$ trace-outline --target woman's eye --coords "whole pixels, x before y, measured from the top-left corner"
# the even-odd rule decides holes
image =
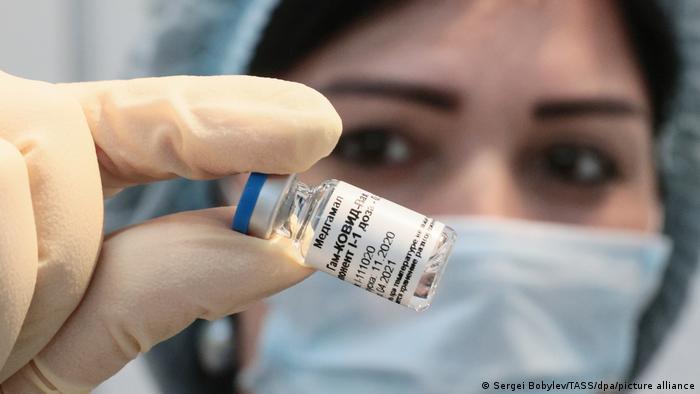
[[[558,181],[583,186],[593,186],[600,185],[613,180],[618,176],[618,170],[615,162],[597,148],[588,146],[566,145],[557,145],[547,148],[543,153],[542,162],[543,168],[548,176],[555,177]]]
[[[393,132],[387,129],[377,128],[365,128],[365,129],[350,131],[342,135],[333,153],[335,158],[351,162],[357,165],[370,167],[375,166],[398,166],[406,163],[412,156],[414,152],[409,141],[399,133]]]

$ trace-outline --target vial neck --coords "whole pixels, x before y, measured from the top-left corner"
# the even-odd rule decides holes
[[[314,190],[304,183],[297,180],[287,195],[278,212],[275,221],[275,234],[298,241],[303,235],[310,209],[312,209],[312,204],[310,202]]]

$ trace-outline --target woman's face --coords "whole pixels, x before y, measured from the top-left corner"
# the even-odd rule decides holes
[[[431,215],[450,214],[492,215],[597,226],[657,231],[660,213],[656,188],[650,110],[642,79],[613,3],[607,0],[523,0],[446,0],[437,2],[415,1],[379,14],[336,37],[284,77],[307,84],[325,93],[343,118],[345,132],[334,153],[303,175],[309,183],[331,178],[344,180],[418,211]]]

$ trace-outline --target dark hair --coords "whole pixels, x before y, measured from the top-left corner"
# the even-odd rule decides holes
[[[640,69],[642,73],[653,111],[654,134],[658,136],[665,121],[670,117],[674,100],[677,92],[681,69],[680,53],[674,28],[667,14],[662,10],[657,2],[644,0],[616,0],[617,6],[623,20]],[[672,285],[672,274],[666,272],[660,288],[656,295],[642,315],[637,325],[637,336],[633,363],[628,373],[631,378],[637,376],[653,356],[665,336],[667,330],[678,315],[678,309],[669,309],[667,305],[669,292],[677,292],[678,284]],[[661,178],[658,182],[660,195],[666,201],[665,183]],[[658,320],[665,319],[664,323]]]
[[[639,66],[643,76],[652,107],[653,113],[654,129],[657,134],[661,126],[668,117],[677,88],[678,80],[680,73],[680,57],[673,27],[667,14],[662,10],[657,2],[646,0],[616,0],[617,6],[624,23]]]
[[[289,69],[315,49],[353,23],[363,18],[367,18],[381,7],[400,3],[400,0],[345,0],[327,1],[307,0],[283,0],[273,13],[260,41],[257,46],[248,70],[250,74],[269,77],[277,76]]]

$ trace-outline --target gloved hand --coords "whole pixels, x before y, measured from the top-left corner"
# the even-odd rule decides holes
[[[59,85],[24,80],[0,72],[0,292],[0,393],[58,392],[88,392],[141,352],[180,331],[196,318],[214,319],[243,309],[248,304],[291,285],[311,273],[298,265],[285,240],[266,241],[240,235],[229,229],[233,208],[219,208],[171,215],[128,228],[102,241],[103,196],[133,184],[180,176],[197,179],[215,178],[240,172],[289,173],[303,171],[331,151],[339,136],[342,123],[324,96],[302,85],[278,80],[236,76],[214,77],[176,77]]]

